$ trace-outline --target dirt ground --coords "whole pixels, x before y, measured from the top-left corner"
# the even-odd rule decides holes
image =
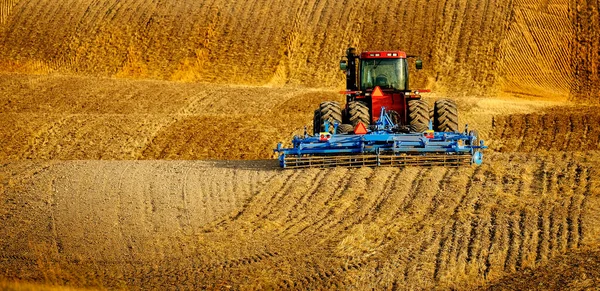
[[[379,168],[282,171],[271,157],[277,139],[288,140],[310,122],[312,108],[321,101],[339,96],[328,90],[231,86],[59,76],[2,75],[0,81],[8,93],[0,96],[3,112],[0,117],[6,124],[20,125],[2,129],[4,149],[0,177],[2,190],[0,239],[2,274],[5,282],[26,282],[57,286],[117,289],[167,289],[176,285],[194,289],[394,289],[469,288],[518,289],[542,286],[583,288],[595,285],[599,277],[594,268],[599,232],[598,172],[600,137],[598,107],[547,99],[458,97],[461,122],[479,130],[490,146],[483,166],[458,169],[442,168]],[[283,113],[288,114],[273,129],[254,127]],[[245,105],[229,111],[246,121],[218,113],[229,109],[232,102]],[[555,268],[571,270],[572,276],[552,277]],[[246,129],[253,138],[241,139]],[[430,102],[439,96],[426,96]],[[191,161],[208,158],[215,161]]]
[[[600,125],[598,69],[599,6],[595,1],[528,0],[293,1],[281,0],[207,1],[182,1],[0,0],[0,271],[0,290],[145,290],[149,289],[234,290],[349,290],[594,290],[600,287]],[[364,49],[401,49],[422,55],[427,67],[411,79],[414,86],[435,89],[422,97],[431,104],[438,98],[455,98],[460,114],[460,124],[477,130],[488,146],[482,166],[457,168],[432,167],[281,170],[273,157],[277,142],[288,144],[293,136],[311,130],[313,110],[324,100],[342,101],[343,74],[336,69],[338,59],[348,45]]]
[[[489,153],[483,166],[463,169],[433,168],[380,168],[280,171],[273,160],[249,162],[153,161],[81,161],[13,162],[2,165],[2,224],[0,244],[3,251],[0,262],[4,279],[81,287],[163,289],[174,287],[219,289],[230,286],[236,289],[371,289],[412,289],[449,288],[466,289],[488,283],[501,289],[508,286],[535,287],[522,277],[530,276],[549,286],[597,286],[597,256],[588,258],[586,250],[597,246],[599,231],[598,173],[596,165],[600,160],[599,153]],[[553,272],[543,273],[552,268],[575,268],[570,276],[555,280]],[[580,258],[560,257],[573,252]]]

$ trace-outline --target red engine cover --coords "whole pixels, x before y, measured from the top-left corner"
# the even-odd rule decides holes
[[[403,93],[382,92],[382,94],[377,94],[377,88],[373,91],[372,100],[372,110],[371,115],[373,118],[373,122],[376,122],[379,118],[381,114],[381,108],[384,107],[388,110],[392,110],[397,112],[400,116],[400,121],[402,124],[406,124],[406,120],[405,97]]]

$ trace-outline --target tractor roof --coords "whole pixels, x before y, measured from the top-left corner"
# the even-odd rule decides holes
[[[403,58],[407,58],[407,56],[405,52],[401,51],[364,51],[366,52],[362,52],[360,58],[363,59],[374,59],[385,58],[387,59],[392,58],[396,58],[400,59]]]

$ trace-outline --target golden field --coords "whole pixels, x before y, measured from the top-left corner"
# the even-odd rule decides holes
[[[286,289],[429,290],[433,289],[550,290],[592,290],[599,287],[600,217],[598,70],[598,3],[591,1],[524,0],[294,1],[272,0],[223,1],[181,1],[3,0],[0,7],[0,290],[165,289],[253,290]],[[312,111],[324,100],[342,101],[343,76],[336,65],[346,46],[362,49],[401,49],[424,58],[426,69],[411,76],[414,87],[435,89],[424,99],[455,98],[462,123],[477,129],[488,145],[483,166],[459,168],[432,167],[279,170],[272,151],[278,142],[289,142],[292,136],[312,127]]]

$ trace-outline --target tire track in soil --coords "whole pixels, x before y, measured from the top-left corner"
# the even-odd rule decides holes
[[[416,227],[424,227],[420,225],[426,218],[427,211],[419,212],[416,207],[409,206],[417,198],[419,193],[432,193],[432,191],[427,191],[428,189],[422,185],[427,183],[425,178],[432,179],[431,175],[435,168],[418,168],[413,174],[409,171],[404,172],[407,176],[406,184],[395,184],[400,188],[389,191],[395,195],[400,191],[406,194],[398,198],[395,203],[391,204],[390,211],[382,212],[372,219],[375,221],[379,221],[378,225],[384,224],[386,227],[382,229],[387,235],[408,231],[404,225],[398,224],[398,221],[403,221],[407,219],[406,215],[415,218],[418,213],[424,213],[425,216],[421,217],[412,225]],[[382,242],[378,244],[377,248],[388,248],[393,242],[392,240],[386,243]],[[428,199],[423,199],[423,206],[429,207],[431,203],[427,203]],[[431,184],[438,186],[441,180],[437,181],[433,180]],[[436,175],[441,179],[443,175]],[[357,223],[361,221],[359,219]],[[412,185],[409,187],[405,186]]]
[[[52,243],[56,250],[56,255],[60,256],[63,253],[64,249],[63,243],[61,238],[58,234],[56,223],[57,201],[57,197],[56,179],[52,178],[50,182],[49,193],[50,196],[49,201],[50,205],[49,206],[50,217],[49,222],[49,228],[51,232],[52,236]]]
[[[524,249],[527,242],[526,240],[527,236],[527,231],[525,223],[527,218],[526,210],[520,210],[519,214],[518,225],[518,229],[519,233],[517,253],[515,259],[514,268],[516,271],[520,271],[522,269],[524,257]]]
[[[547,204],[544,199],[540,204],[538,213],[537,224],[538,229],[537,236],[535,263],[536,266],[547,260],[547,257],[544,255],[547,253],[548,245],[548,232],[549,232],[548,228],[547,219],[545,218],[545,214],[547,211]]]
[[[358,196],[359,200],[358,201],[368,200],[363,203],[356,203],[356,210],[353,212],[345,215],[345,217],[340,218],[339,221],[328,234],[331,237],[339,237],[341,233],[359,224],[364,225],[369,225],[367,218],[370,215],[375,216],[377,206],[381,203],[386,196],[389,197],[386,193],[386,187],[391,185],[394,181],[393,180],[399,173],[394,174],[393,171],[384,175],[384,171],[389,171],[389,169],[375,169],[366,181],[365,190],[370,189],[375,196],[375,198],[367,196],[365,198],[362,196]],[[376,181],[381,177],[385,177],[383,182]]]
[[[358,179],[355,174],[355,170],[347,170],[346,174],[342,180],[346,180],[348,182],[339,184],[334,188],[332,193],[328,195],[324,203],[323,202],[324,207],[320,208],[318,213],[315,216],[315,222],[309,225],[304,227],[296,233],[298,234],[302,234],[306,232],[310,229],[313,229],[313,232],[316,232],[327,223],[327,218],[334,214],[334,207],[336,202],[340,200],[344,193],[346,193],[351,187],[353,181]]]
[[[581,211],[580,207],[581,205],[581,201],[579,201],[583,196],[585,186],[582,175],[584,174],[585,170],[580,164],[575,164],[572,173],[570,174],[574,176],[573,181],[571,189],[572,195],[569,202],[568,213],[566,220],[568,228],[567,249],[576,249],[578,246],[579,236],[578,227],[578,218]]]
[[[457,175],[458,170],[453,168],[446,170],[438,184],[436,195],[432,199],[431,206],[426,217],[434,216],[440,206],[443,205],[442,199],[438,198],[446,192],[446,186],[451,184],[451,178]]]
[[[274,206],[268,208],[269,213],[263,216],[263,219],[270,221],[285,221],[283,217],[291,214],[289,213],[299,211],[301,210],[295,207],[300,199],[297,199],[298,195],[305,195],[314,192],[323,179],[327,176],[328,170],[324,169],[319,169],[317,170],[310,170],[306,172],[300,177],[298,182],[296,182],[294,187],[290,187],[290,190],[280,197],[273,205]],[[304,190],[303,188],[296,186],[297,185],[310,185],[308,189]]]
[[[192,167],[186,167],[183,171],[183,179],[181,187],[181,194],[182,208],[179,209],[180,214],[178,216],[179,225],[182,232],[187,233],[189,229],[192,229],[192,224],[190,215],[190,211],[188,203],[188,180],[190,172],[195,169]],[[200,172],[200,176],[203,176],[204,173],[206,173],[206,170]]]
[[[128,254],[129,260],[133,259],[133,245],[131,239],[131,237],[127,237],[123,229],[123,225],[125,221],[123,207],[122,208],[123,202],[123,180],[127,171],[131,168],[131,163],[124,167],[124,168],[119,175],[117,187],[116,191],[117,191],[118,198],[116,207],[117,219],[117,223],[118,232],[126,247]]]
[[[553,163],[550,161],[542,160],[538,168],[537,172],[534,172],[534,177],[537,177],[537,183],[532,183],[532,187],[531,192],[538,193],[541,198],[540,204],[538,207],[537,228],[537,241],[535,253],[536,253],[534,264],[537,266],[548,259],[547,255],[549,250],[550,229],[551,229],[549,216],[552,210],[550,202],[548,202],[550,193],[552,190],[552,177],[554,172],[548,167]],[[539,187],[535,187],[538,183]]]
[[[411,273],[416,273],[422,270],[419,270],[420,264],[423,264],[423,255],[429,248],[433,247],[440,234],[444,232],[444,227],[441,229],[433,230],[421,243],[416,251],[411,251],[407,259],[408,264],[406,264],[402,273],[404,282],[409,282],[409,278],[413,278],[420,277],[416,275],[418,274],[411,275]],[[434,269],[431,278],[435,279],[437,274]],[[412,265],[409,263],[414,261],[415,262],[422,262]],[[426,278],[429,276],[421,276]]]
[[[592,190],[592,177],[596,177],[598,176],[593,176],[592,172],[592,168],[587,167],[586,170],[584,192],[582,193],[583,197],[580,205],[580,209],[579,214],[577,220],[578,230],[577,228],[578,236],[578,240],[577,245],[581,245],[584,239],[585,229],[583,216],[589,196],[592,195],[591,188]]]
[[[303,275],[299,277],[299,279],[294,280],[293,285],[288,282],[282,283],[281,287],[289,288],[291,287],[301,289],[305,289],[329,287],[333,287],[333,289],[339,289],[345,286],[344,283],[342,274],[349,272],[355,272],[363,269],[368,266],[367,260],[354,260],[353,262],[340,265],[336,267],[325,268],[325,270],[319,268],[314,272],[308,275]]]
[[[207,271],[212,271],[218,269],[227,269],[243,267],[249,267],[249,265],[259,263],[265,261],[263,260],[268,260],[273,259],[280,255],[280,253],[276,251],[266,251],[262,252],[259,252],[253,255],[249,256],[245,256],[240,258],[230,259],[225,260],[221,262],[208,265],[203,267]]]
[[[474,189],[479,188],[480,182],[482,188],[488,177],[489,176],[485,175],[490,173],[489,171],[485,170],[481,179],[478,181],[479,183],[471,183],[467,186],[466,191],[464,196],[462,196],[461,202],[455,209],[453,215],[455,220],[453,224],[452,231],[453,235],[452,239],[453,243],[452,248],[456,253],[455,261],[458,262],[461,255],[464,243],[463,238],[463,233],[464,232],[460,231],[460,235],[457,235],[457,226],[462,226],[465,222],[465,218],[460,216],[464,212],[473,219],[474,219],[473,215],[476,215],[479,210],[480,206],[480,202],[481,196],[478,195],[467,199],[473,192],[479,192],[477,191],[473,191]],[[468,243],[465,250],[468,252],[469,246]],[[474,180],[476,176],[475,172],[472,179]],[[467,210],[468,209],[471,204],[471,211]],[[464,210],[460,211],[461,208],[465,208]]]
[[[408,195],[403,203],[402,210],[400,213],[406,213],[408,209],[412,208],[414,203],[416,202],[415,200],[418,195],[420,191],[421,185],[423,182],[423,177],[431,173],[432,169],[431,168],[427,168],[425,169],[419,169],[419,173],[418,173],[416,178],[412,181],[410,188],[409,187],[410,190]]]
[[[469,235],[469,243],[467,247],[467,255],[464,273],[474,276],[482,277],[484,271],[477,267],[479,263],[484,261],[483,254],[490,246],[486,247],[486,244],[491,246],[492,242],[487,235],[492,227],[488,221],[489,215],[484,215],[490,213],[488,205],[492,203],[488,199],[488,194],[495,193],[498,187],[498,177],[491,171],[487,170],[485,175],[486,179],[483,183],[482,188],[482,193],[488,193],[482,197],[483,202],[478,202],[473,208],[477,218],[473,218],[471,222],[471,231]],[[473,258],[476,258],[474,262]],[[476,271],[472,271],[473,268]]]
[[[482,178],[474,184],[471,184],[471,192],[479,193],[479,194],[466,201],[465,207],[463,216],[459,216],[455,218],[459,226],[458,231],[459,235],[457,235],[455,230],[453,234],[453,241],[457,241],[455,245],[453,243],[453,248],[456,253],[454,259],[454,260],[449,261],[454,265],[452,269],[457,270],[464,270],[467,268],[467,264],[463,264],[469,255],[469,248],[473,246],[474,241],[471,240],[471,233],[475,234],[477,229],[472,227],[479,224],[481,219],[479,214],[481,206],[482,195],[489,184],[491,171],[486,169],[483,173]]]
[[[390,233],[397,232],[400,227],[398,223],[404,212],[403,208],[405,205],[413,189],[406,186],[414,184],[414,180],[418,179],[422,169],[415,167],[407,167],[399,174],[395,185],[396,187],[391,189],[392,196],[389,197],[389,203],[381,205],[382,209],[379,217],[383,219],[383,222],[379,223],[381,228],[384,233]]]
[[[491,148],[496,151],[505,152],[531,152],[543,150],[552,151],[583,151],[600,149],[598,138],[590,129],[589,124],[600,120],[597,107],[588,107],[560,109],[551,109],[543,113],[502,115],[493,117],[492,127],[497,138],[491,142]]]
[[[378,177],[373,173],[377,173],[378,169],[362,168],[355,173],[354,179],[349,181],[349,186],[346,191],[342,192],[340,198],[329,211],[328,220],[320,220],[324,222],[315,228],[315,232],[326,233],[328,237],[334,237],[342,231],[350,228],[359,222],[357,213],[360,213],[362,209],[371,209],[374,201],[367,194],[367,187],[373,184],[372,181]],[[371,195],[378,195],[381,193],[371,193]],[[365,202],[361,201],[368,200]]]
[[[236,214],[230,217],[225,218],[214,224],[216,226],[223,228],[237,222],[242,222],[255,220],[260,218],[260,214],[265,211],[265,207],[260,207],[258,206],[267,204],[275,198],[273,197],[283,192],[286,188],[290,186],[293,180],[299,176],[300,171],[294,172],[289,171],[280,176],[274,175],[270,181],[264,185],[257,194],[252,196]]]
[[[366,224],[370,223],[374,223],[376,219],[380,218],[381,219],[385,218],[385,213],[382,213],[382,209],[385,205],[389,203],[391,196],[397,194],[392,190],[397,188],[398,178],[405,172],[405,168],[401,168],[399,169],[394,169],[393,173],[390,175],[388,177],[382,185],[383,185],[380,197],[376,202],[374,206],[371,210],[367,212],[366,217],[360,220]]]
[[[422,268],[421,262],[427,261],[424,254],[433,247],[435,247],[435,243],[444,232],[446,226],[436,226],[435,219],[438,215],[443,216],[443,213],[436,213],[438,209],[437,205],[447,205],[452,202],[444,199],[446,185],[450,184],[451,178],[457,170],[445,168],[432,168],[431,171],[427,171],[418,177],[423,180],[417,183],[418,190],[427,193],[433,193],[433,195],[428,195],[420,199],[422,209],[411,209],[407,215],[414,217],[413,228],[399,231],[411,233],[409,235],[422,236],[425,231],[427,236],[420,238],[421,243],[411,245],[407,246],[407,250],[399,255],[396,260],[405,262],[404,264],[397,272],[403,274],[403,280],[404,284],[415,284],[409,279],[420,277],[428,278],[426,277],[436,278],[435,269],[428,272]],[[387,248],[393,249],[395,241],[390,241],[383,245]],[[435,185],[430,188],[426,187],[420,187],[422,183],[429,185]],[[415,214],[423,213],[423,216],[415,215],[410,215],[414,212]],[[432,227],[432,230],[426,229],[427,226]],[[381,251],[384,253],[392,250]],[[434,175],[432,177],[426,174]],[[396,280],[396,284],[400,283]],[[400,218],[403,220],[407,218]],[[412,190],[416,189],[411,187]]]
[[[282,184],[281,188],[268,198],[268,201],[265,202],[262,208],[263,210],[256,215],[262,220],[267,219],[268,214],[271,213],[274,206],[278,204],[281,200],[285,199],[287,195],[289,190],[299,177],[303,177],[306,172],[304,171],[296,171]]]
[[[339,196],[335,193],[340,193],[349,187],[349,184],[353,174],[352,170],[345,170],[345,172],[337,178],[333,175],[339,173],[339,170],[328,172],[332,174],[325,175],[324,179],[319,184],[315,183],[314,191],[308,194],[302,204],[305,211],[294,211],[295,214],[286,222],[287,227],[282,231],[285,237],[292,237],[304,231],[313,226],[316,223],[310,223],[299,230],[291,231],[310,219],[317,220],[315,217],[323,218],[322,214],[326,211],[324,208],[329,205],[334,196]],[[335,188],[331,189],[331,193],[327,192],[328,187],[335,184]],[[308,207],[309,205],[315,206],[317,207]],[[326,199],[319,199],[320,196]]]
[[[450,235],[449,229],[447,232],[448,227],[444,226],[442,230],[438,245],[438,250],[435,256],[435,263],[434,267],[433,278],[436,282],[439,281],[442,276],[441,272],[444,271],[443,268],[445,266],[445,262],[444,258],[447,253],[446,245]]]
[[[514,218],[515,212],[511,211],[507,218],[507,239],[505,243],[506,248],[506,252],[504,253],[503,264],[503,270],[509,273],[516,270],[511,268],[514,267],[513,256],[514,256],[515,234],[516,236],[515,224],[515,220]]]
[[[477,167],[471,174],[468,179],[463,192],[462,192],[457,204],[456,204],[451,212],[450,217],[454,222],[448,222],[442,231],[439,242],[438,251],[435,256],[435,264],[433,274],[433,279],[439,282],[443,275],[449,268],[448,266],[455,248],[455,242],[457,231],[458,219],[457,219],[461,208],[465,206],[465,202],[467,198],[472,192],[471,190],[473,186],[474,177],[479,175],[483,171],[482,167]]]

